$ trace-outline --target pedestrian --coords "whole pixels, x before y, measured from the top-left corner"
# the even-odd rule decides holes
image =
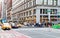
[[[48,29],[49,32],[52,31],[51,28],[51,23],[49,21],[48,23],[49,31]]]
[[[27,24],[27,22],[24,22],[25,27]]]
[[[41,25],[43,26],[41,27],[45,27],[45,21],[43,21]]]

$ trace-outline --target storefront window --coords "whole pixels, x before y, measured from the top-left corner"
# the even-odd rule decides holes
[[[40,10],[40,14],[42,14],[43,10],[41,8]]]
[[[47,14],[47,9],[43,9],[43,14]]]
[[[57,9],[51,9],[51,14],[57,14]]]

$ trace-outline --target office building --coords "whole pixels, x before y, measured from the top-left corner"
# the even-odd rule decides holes
[[[13,14],[12,15],[13,19],[12,17],[13,21],[17,21],[21,23],[27,22],[32,23],[30,22],[38,23],[42,23],[44,20],[47,24],[47,22],[59,23],[60,21],[60,0],[16,0],[12,1],[12,8]]]

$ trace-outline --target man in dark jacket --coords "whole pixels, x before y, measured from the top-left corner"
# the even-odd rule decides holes
[[[45,27],[45,21],[44,21],[41,23],[42,27]]]

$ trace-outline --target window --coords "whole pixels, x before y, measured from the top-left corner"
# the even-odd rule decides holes
[[[23,16],[24,16],[23,12],[22,15]]]
[[[34,9],[33,12],[33,14],[36,14],[36,9]]]
[[[48,1],[49,0],[44,0],[44,5],[47,5]]]
[[[52,19],[52,21],[57,21],[57,19]]]
[[[17,18],[21,17],[20,16],[20,14],[17,14]]]
[[[60,18],[60,16],[57,17]]]
[[[42,14],[43,10],[41,8],[40,10],[40,14]]]
[[[29,5],[30,8],[32,6],[32,2],[30,0]]]
[[[24,5],[24,10],[25,8],[25,3]]]
[[[26,3],[25,5],[25,10],[26,8]]]
[[[54,0],[54,5],[57,5],[57,1],[59,0]]]
[[[48,0],[48,5],[53,5],[53,0]]]
[[[30,16],[32,14],[30,10],[29,13]]]
[[[28,12],[26,12],[26,16],[28,16]]]
[[[37,5],[36,4],[36,0],[33,0],[33,6]]]
[[[27,0],[24,0],[24,2],[27,2]]]
[[[45,9],[45,13],[47,14],[47,9]]]
[[[28,8],[28,3],[26,3],[26,8]]]
[[[51,9],[51,14],[57,14],[57,9]]]
[[[57,1],[58,5],[59,7],[60,5],[60,0]]]
[[[43,9],[43,14],[47,14],[47,9]]]
[[[25,13],[24,11],[24,15],[25,17]]]
[[[43,0],[40,0],[40,5],[42,5],[43,4]]]

